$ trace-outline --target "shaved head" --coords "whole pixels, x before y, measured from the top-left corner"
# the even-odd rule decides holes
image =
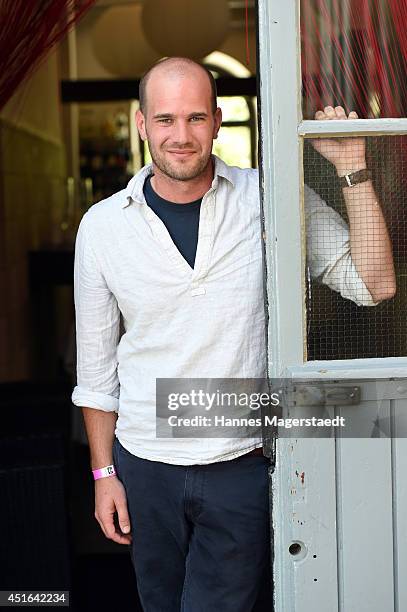
[[[139,89],[139,99],[141,112],[145,115],[147,111],[148,101],[148,83],[152,76],[164,76],[170,78],[181,78],[201,72],[202,75],[207,78],[210,86],[211,94],[211,104],[213,113],[215,113],[217,106],[217,92],[215,79],[210,71],[202,65],[189,58],[177,57],[169,57],[157,62],[145,73],[140,82]]]
[[[200,180],[213,174],[211,154],[214,140],[218,135],[222,120],[222,110],[217,107],[215,82],[210,72],[204,67],[191,59],[176,57],[171,57],[157,63],[149,70],[140,83],[140,107],[136,114],[136,121],[140,136],[143,141],[147,140],[154,168],[154,181],[162,179],[181,182]]]

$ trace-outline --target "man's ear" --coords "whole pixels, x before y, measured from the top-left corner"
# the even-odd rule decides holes
[[[145,119],[144,114],[140,111],[142,110],[137,110],[135,117],[138,130],[139,133],[142,140],[145,141],[147,140],[147,135],[145,125]]]
[[[213,138],[217,140],[218,135],[222,122],[222,112],[220,108],[216,108],[218,109],[215,111],[214,120],[214,134]]]

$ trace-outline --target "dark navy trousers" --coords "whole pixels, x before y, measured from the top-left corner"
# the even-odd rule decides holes
[[[182,466],[141,459],[130,453],[115,439],[113,453],[117,474],[125,488],[132,529],[131,557],[135,571],[140,599],[145,612],[272,612],[272,602],[270,562],[270,539],[268,485],[269,460],[261,456],[243,456],[233,460],[204,465]]]

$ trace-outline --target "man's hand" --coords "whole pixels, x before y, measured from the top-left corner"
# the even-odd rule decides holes
[[[361,137],[356,137],[348,138],[339,137],[335,138],[324,138],[312,139],[311,142],[315,149],[336,167],[338,175],[340,176],[366,168],[366,149],[365,138]],[[315,120],[337,120],[358,119],[357,113],[353,111],[347,116],[342,106],[337,106],[334,108],[331,106],[326,106],[323,111],[320,110],[315,113]]]
[[[127,501],[124,487],[116,476],[105,477],[95,481],[95,516],[106,538],[111,539],[117,543],[129,545],[132,540],[130,533],[130,521],[127,506]],[[117,511],[120,530],[117,529],[114,520],[114,516]]]
[[[351,186],[344,186],[342,191],[346,205],[349,222],[350,234],[350,245],[351,257],[358,273],[364,282],[375,303],[394,297],[396,290],[396,284],[391,242],[378,198],[371,180]],[[364,137],[313,138],[311,142],[316,150],[335,166],[339,176],[343,176],[366,168],[366,142]],[[326,106],[323,111],[316,111],[315,120],[338,120],[359,119],[355,111],[350,112],[348,118],[342,106],[334,107]]]

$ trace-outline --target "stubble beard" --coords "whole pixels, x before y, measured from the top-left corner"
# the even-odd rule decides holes
[[[205,172],[211,159],[211,151],[208,155],[199,157],[194,164],[190,165],[187,162],[186,164],[178,163],[180,164],[172,163],[167,159],[149,143],[151,157],[154,164],[165,176],[174,180],[183,181],[188,181],[197,178]]]

